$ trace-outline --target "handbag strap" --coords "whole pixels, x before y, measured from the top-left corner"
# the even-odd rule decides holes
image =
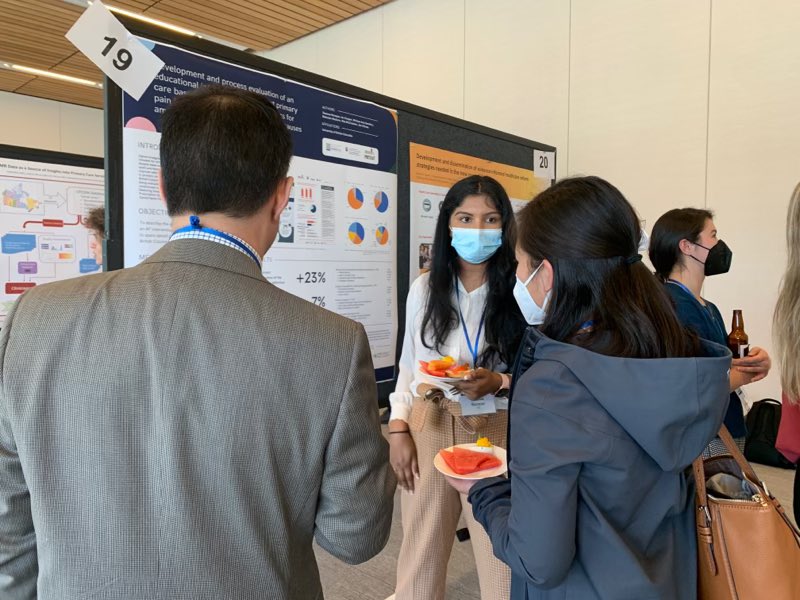
[[[763,484],[757,474],[744,456],[725,425],[723,424],[718,433],[719,436],[728,451],[747,478],[753,483],[763,487]]]
[[[724,424],[722,424],[718,434],[729,453],[745,475],[753,484],[758,484],[760,481],[757,475],[744,457]],[[704,460],[702,454],[693,461],[692,466],[695,478],[696,486],[696,493],[701,508],[707,506],[707,497],[706,482],[704,466]]]
[[[697,501],[696,528],[698,535],[698,540],[704,544],[706,551],[702,552],[698,547],[698,551],[705,556],[708,563],[708,568],[713,575],[717,575],[718,569],[714,550],[712,528],[712,521],[708,503],[704,465],[704,461],[702,454],[693,461],[692,465],[695,482],[695,492]]]
[[[791,521],[778,501],[769,492],[752,467],[739,449],[730,433],[723,423],[718,434],[731,456],[751,483],[757,487],[763,500],[775,509],[793,533],[799,548],[800,546],[800,531]],[[705,542],[711,546],[712,542],[711,533],[711,516],[708,507],[708,500],[703,455],[693,461],[692,465],[696,486],[696,494],[698,501],[698,511],[702,512],[702,515],[698,515],[697,524],[698,531]],[[713,548],[711,548],[711,560],[713,561]],[[701,517],[706,523],[701,525]],[[717,567],[714,565],[714,573]]]

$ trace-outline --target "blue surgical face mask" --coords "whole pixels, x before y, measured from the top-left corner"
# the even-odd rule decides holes
[[[544,322],[546,314],[546,308],[548,304],[552,290],[548,291],[544,300],[543,306],[539,306],[532,297],[527,287],[541,267],[543,263],[541,263],[531,274],[524,283],[517,276],[513,294],[522,314],[526,321],[530,325],[538,325]]]
[[[472,264],[479,264],[484,262],[491,258],[502,244],[502,229],[493,229],[451,228],[451,245],[462,259]]]

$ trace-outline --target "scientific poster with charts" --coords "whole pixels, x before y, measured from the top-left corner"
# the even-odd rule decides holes
[[[410,255],[409,276],[411,282],[430,268],[435,230],[440,208],[449,188],[459,180],[472,175],[483,175],[493,177],[503,186],[509,196],[514,212],[518,211],[537,194],[551,185],[550,176],[538,177],[532,169],[526,169],[415,143],[410,143]]]
[[[104,204],[104,175],[101,169],[6,158],[0,156],[0,273],[3,282],[2,297],[0,301],[0,325],[4,320],[13,304],[25,290],[54,281],[100,271],[102,266],[96,263],[89,248],[90,234],[83,223],[88,211]]]
[[[362,323],[369,338],[378,381],[393,379],[397,325],[396,259],[397,213],[397,116],[392,110],[164,44],[143,41],[166,65],[138,102],[125,94],[123,104],[124,238],[124,265],[134,266],[159,249],[170,238],[170,220],[159,195],[157,182],[161,115],[176,96],[206,84],[223,84],[259,93],[273,101],[293,136],[294,150],[289,173],[295,180],[287,210],[282,214],[277,240],[264,259],[263,273],[269,281],[287,291],[327,309]]]

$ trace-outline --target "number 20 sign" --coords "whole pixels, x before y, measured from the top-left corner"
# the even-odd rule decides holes
[[[164,65],[160,59],[127,31],[108,9],[96,0],[86,10],[66,34],[67,39],[71,42],[112,80],[131,96],[138,100]]]

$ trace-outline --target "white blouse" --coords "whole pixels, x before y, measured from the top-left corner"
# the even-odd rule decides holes
[[[440,348],[427,348],[423,345],[421,337],[421,325],[428,293],[429,274],[425,273],[417,278],[411,285],[407,300],[405,330],[397,383],[395,390],[389,397],[391,409],[390,420],[408,421],[414,396],[419,383],[426,382],[426,376],[419,371],[419,361],[430,361],[449,355],[456,359],[456,364],[468,363],[473,368],[472,357],[461,323],[451,331]],[[458,297],[454,289],[451,297],[454,307],[460,299],[460,307],[472,344],[475,339],[487,299],[488,291],[488,282],[468,294],[459,279],[458,283],[459,291]],[[506,410],[509,401],[505,398],[496,398],[496,408]],[[485,349],[485,328],[479,343],[478,355]],[[501,372],[505,370],[506,364],[495,365],[494,369]],[[428,336],[427,342],[434,346],[432,336]]]

